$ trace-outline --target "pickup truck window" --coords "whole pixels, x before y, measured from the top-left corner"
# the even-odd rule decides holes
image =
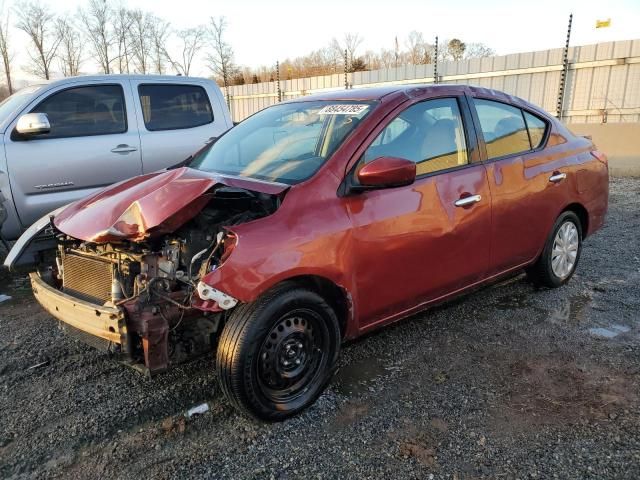
[[[170,130],[191,128],[208,124],[214,121],[212,109],[206,91],[202,87],[194,85],[144,84],[138,87],[139,94],[146,130],[153,131]]]
[[[41,138],[62,138],[123,133],[127,131],[125,102],[121,85],[95,85],[71,88],[60,91],[51,95],[34,108],[32,112],[47,114],[51,127],[50,133],[37,137]]]

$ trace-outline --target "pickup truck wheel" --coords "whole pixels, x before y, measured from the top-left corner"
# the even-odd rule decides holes
[[[280,421],[294,415],[314,402],[331,378],[340,348],[340,330],[335,313],[319,295],[311,291],[288,283],[272,290],[253,303],[240,305],[232,313],[222,332],[217,351],[217,370],[222,390],[231,403],[240,410],[261,420]]]
[[[566,211],[559,216],[546,242],[542,253],[537,262],[527,269],[527,275],[534,284],[551,288],[557,288],[567,283],[574,273],[580,257],[582,246],[582,230],[581,223],[576,214],[570,211]]]

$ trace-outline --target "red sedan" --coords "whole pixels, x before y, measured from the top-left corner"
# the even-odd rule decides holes
[[[41,262],[31,277],[36,298],[60,322],[152,374],[193,355],[215,350],[221,388],[236,407],[260,419],[281,420],[311,405],[331,379],[342,342],[412,314],[438,302],[524,269],[535,284],[557,288],[571,279],[579,260],[583,239],[603,226],[608,200],[607,158],[587,139],[577,136],[542,110],[518,98],[490,90],[466,86],[440,85],[348,90],[317,95],[272,106],[245,120],[182,166],[142,176],[111,186],[46,218],[22,237],[9,256],[7,264],[21,263],[28,254]]]

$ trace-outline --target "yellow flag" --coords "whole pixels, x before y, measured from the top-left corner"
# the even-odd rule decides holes
[[[610,26],[611,24],[611,19],[609,18],[605,20],[596,20],[596,28],[605,28]]]

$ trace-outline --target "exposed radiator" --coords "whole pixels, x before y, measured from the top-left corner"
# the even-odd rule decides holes
[[[113,270],[111,262],[104,260],[91,258],[72,254],[65,254],[63,262],[63,288],[64,292],[78,298],[100,305],[111,299],[111,290]]]

